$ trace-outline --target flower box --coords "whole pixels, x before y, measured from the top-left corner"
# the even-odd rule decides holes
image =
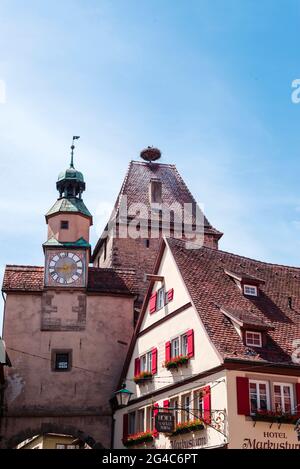
[[[176,369],[176,370],[180,367],[188,363],[189,359],[189,357],[185,355],[181,355],[164,362],[163,366],[169,370]]]
[[[255,421],[263,421],[279,423],[295,424],[298,419],[297,415],[287,413],[283,413],[269,410],[257,410],[257,411],[253,416],[252,414],[252,419]]]
[[[137,434],[129,435],[128,438],[124,441],[123,442],[124,446],[129,447],[129,446],[133,446],[153,441],[153,432],[149,430],[150,431],[135,433]]]
[[[192,432],[203,430],[205,428],[203,420],[199,419],[195,419],[184,423],[180,423],[176,425],[174,432],[171,434],[174,436],[180,434],[182,434]]]
[[[139,375],[134,376],[134,380],[136,384],[142,384],[152,379],[153,377],[153,376],[152,372],[146,371],[144,371],[138,374]]]

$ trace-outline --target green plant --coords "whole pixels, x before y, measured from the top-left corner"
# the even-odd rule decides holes
[[[137,445],[143,443],[149,442],[153,440],[153,432],[149,430],[145,432],[141,432],[128,436],[128,438],[124,441],[123,442],[124,446],[128,447],[131,446]]]

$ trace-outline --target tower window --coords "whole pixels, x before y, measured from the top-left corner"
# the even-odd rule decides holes
[[[150,240],[148,238],[147,240],[146,238],[145,243],[146,248],[149,248],[150,244]]]
[[[67,229],[65,230],[69,229],[69,221],[63,220],[62,220],[60,225],[61,229]]]
[[[60,372],[69,371],[71,370],[72,362],[71,357],[72,359],[72,351],[70,350],[52,350],[52,360],[51,358],[52,366],[52,371],[56,371]]]

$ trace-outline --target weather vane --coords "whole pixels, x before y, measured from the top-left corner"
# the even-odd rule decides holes
[[[75,148],[74,141],[79,139],[81,137],[79,136],[73,136],[72,140],[71,151],[71,162],[70,167],[73,168],[74,168],[73,159],[74,150]]]

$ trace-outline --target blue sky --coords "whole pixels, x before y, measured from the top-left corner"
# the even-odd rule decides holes
[[[300,265],[300,131],[300,106],[291,102],[292,81],[300,77],[299,42],[300,1],[200,0],[74,0],[28,1],[2,0],[0,4],[0,82],[5,88],[5,102],[0,100],[0,157],[1,185],[0,276],[6,263],[42,265],[43,261],[42,243],[47,239],[44,215],[56,199],[55,181],[59,172],[67,166],[72,135],[80,135],[75,163],[84,173],[87,184],[85,203],[96,218],[91,240],[94,244],[103,227],[106,212],[115,199],[130,160],[137,159],[141,149],[148,145],[158,146],[163,152],[163,163],[175,163],[199,203],[203,203],[207,217],[214,226],[224,232],[221,249],[276,263]]]

